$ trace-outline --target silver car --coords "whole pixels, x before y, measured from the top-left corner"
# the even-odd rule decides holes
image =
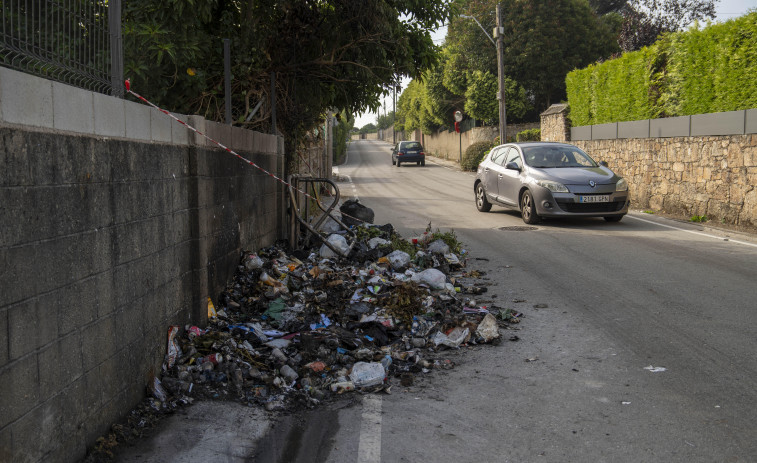
[[[619,222],[628,211],[629,205],[628,182],[611,171],[604,162],[599,164],[577,146],[563,143],[531,142],[505,144],[493,148],[479,165],[474,185],[476,206],[479,211],[488,212],[495,205],[520,209],[523,221],[528,224],[538,223],[542,217],[602,217],[609,222]]]

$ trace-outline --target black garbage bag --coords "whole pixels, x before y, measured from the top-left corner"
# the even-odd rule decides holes
[[[341,205],[340,210],[342,214],[342,222],[349,226],[355,226],[367,224],[372,224],[374,219],[374,211],[371,209],[359,203],[359,200],[355,199],[346,201]]]

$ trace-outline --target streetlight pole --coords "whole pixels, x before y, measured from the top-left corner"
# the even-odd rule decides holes
[[[504,73],[504,40],[503,36],[504,28],[502,25],[501,10],[499,2],[496,7],[497,22],[497,26],[494,30],[494,35],[497,40],[495,41],[488,33],[475,17],[467,15],[460,15],[460,17],[474,20],[490,41],[494,44],[497,49],[498,77],[498,91],[497,98],[499,102],[499,131],[500,143],[506,143],[506,105],[505,96]]]

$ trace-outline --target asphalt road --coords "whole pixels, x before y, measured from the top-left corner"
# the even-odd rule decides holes
[[[396,387],[391,395],[365,396],[359,404],[341,409],[336,420],[313,420],[313,426],[331,429],[331,439],[303,443],[302,455],[313,454],[312,461],[349,462],[651,462],[757,462],[757,240],[755,236],[702,227],[635,212],[614,225],[599,219],[548,221],[526,230],[518,213],[495,207],[489,214],[475,210],[472,186],[474,176],[428,160],[425,166],[391,166],[388,143],[361,141],[351,143],[347,163],[338,167],[343,197],[357,197],[376,212],[376,223],[392,223],[406,238],[422,232],[430,222],[434,229],[453,229],[471,255],[471,266],[487,271],[493,285],[481,301],[519,310],[526,315],[517,334],[520,340],[449,355],[459,363],[455,370],[436,372],[409,388]]]
[[[598,219],[551,221],[527,228],[517,212],[495,208],[489,213],[479,213],[474,206],[473,175],[428,158],[425,166],[391,166],[388,143],[363,141],[350,143],[347,163],[337,167],[342,198],[356,197],[376,213],[375,224],[392,223],[406,238],[422,233],[430,222],[433,229],[454,230],[468,252],[470,268],[486,271],[490,290],[479,298],[477,303],[515,309],[526,315],[515,331],[502,331],[505,341],[496,346],[481,346],[446,352],[457,367],[416,376],[412,387],[393,386],[391,394],[345,394],[345,399],[310,412],[278,416],[235,404],[203,403],[187,408],[163,423],[152,437],[119,449],[115,462],[182,462],[205,461],[277,463],[486,462],[757,462],[757,237],[634,212],[617,224]]]

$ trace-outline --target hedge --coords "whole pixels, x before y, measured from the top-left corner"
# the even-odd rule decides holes
[[[479,164],[494,145],[488,141],[479,141],[481,142],[476,142],[467,147],[461,162],[461,169],[465,171],[475,171]]]
[[[757,11],[739,18],[700,29],[696,24],[687,31],[668,34],[653,45],[608,61],[570,72],[566,77],[566,84],[572,124],[576,126],[661,117],[677,116],[757,108],[757,34]]]

